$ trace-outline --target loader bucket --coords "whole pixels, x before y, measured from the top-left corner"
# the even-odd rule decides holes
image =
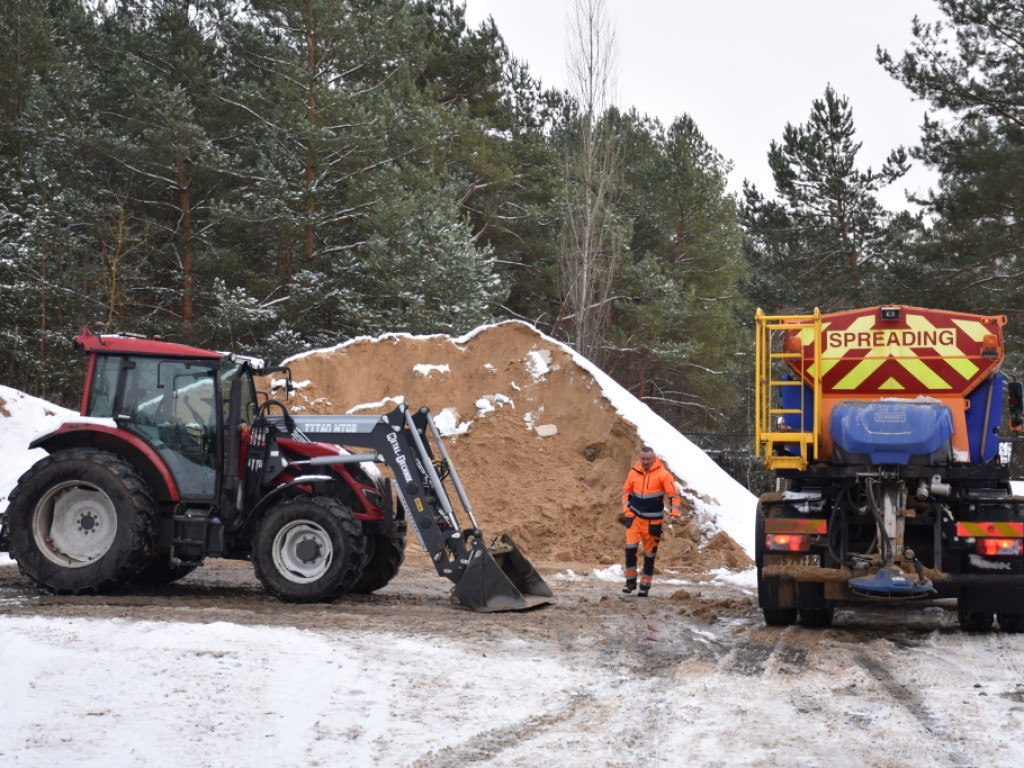
[[[488,549],[480,542],[473,548],[470,561],[451,591],[450,600],[453,604],[479,612],[526,610],[548,603],[553,594],[550,588],[508,535],[502,535],[499,545]]]

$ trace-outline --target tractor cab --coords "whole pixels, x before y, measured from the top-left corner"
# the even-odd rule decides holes
[[[82,405],[83,416],[113,419],[120,428],[143,441],[156,451],[171,474],[182,499],[209,500],[216,497],[227,445],[225,433],[231,408],[232,383],[238,380],[235,390],[239,398],[238,417],[244,425],[252,425],[257,408],[252,363],[249,358],[235,359],[230,355],[124,335],[97,335],[84,331],[75,342],[91,356]]]

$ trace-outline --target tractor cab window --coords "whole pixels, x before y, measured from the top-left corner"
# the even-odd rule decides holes
[[[112,356],[96,356],[92,377],[90,383],[86,415],[103,418],[112,418],[114,413],[115,398],[118,376],[120,370],[121,358]]]
[[[227,426],[230,414],[232,390],[233,385],[237,380],[239,387],[240,408],[239,415],[241,423],[247,426],[251,426],[255,417],[257,401],[252,369],[246,364],[242,363],[226,366],[222,369],[221,376],[222,418]]]
[[[120,405],[116,409],[115,417],[121,425],[149,442],[161,455],[174,477],[182,496],[209,498],[216,492],[216,471],[218,463],[218,434],[220,417],[216,386],[217,371],[205,362],[139,357],[123,358]]]

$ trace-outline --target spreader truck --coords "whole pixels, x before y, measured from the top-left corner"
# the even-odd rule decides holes
[[[984,632],[997,624],[1004,632],[1024,632],[1024,499],[1013,494],[1007,462],[1001,454],[1000,429],[1007,395],[1010,436],[1021,431],[1022,383],[1002,374],[1004,316],[988,316],[896,305],[823,314],[772,316],[756,311],[756,449],[776,478],[776,491],[760,496],[756,516],[755,556],[760,607],[768,625],[830,626],[837,602],[885,601],[904,606],[917,600],[955,600],[961,629]]]
[[[486,542],[429,411],[401,406],[383,415],[293,415],[284,402],[256,389],[258,380],[276,382],[287,398],[292,386],[288,368],[269,368],[258,359],[126,334],[103,334],[84,327],[74,344],[89,360],[79,415],[30,443],[48,453],[20,478],[0,519],[0,551],[8,551],[24,575],[55,593],[93,594],[111,591],[130,583],[168,583],[184,577],[210,557],[251,561],[257,578],[271,594],[290,602],[327,602],[349,593],[371,593],[389,584],[403,563],[409,525],[440,575],[452,580],[451,603],[475,611],[520,610],[547,602],[552,592],[509,536]],[[385,479],[377,464],[386,464],[392,477]]]

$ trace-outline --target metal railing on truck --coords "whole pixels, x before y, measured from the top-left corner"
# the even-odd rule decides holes
[[[755,352],[756,379],[755,390],[755,410],[756,456],[763,455],[766,469],[806,469],[809,461],[815,457],[821,429],[821,314],[817,308],[812,315],[790,315],[768,316],[758,309],[755,316],[756,331]],[[784,398],[782,390],[790,390]]]

